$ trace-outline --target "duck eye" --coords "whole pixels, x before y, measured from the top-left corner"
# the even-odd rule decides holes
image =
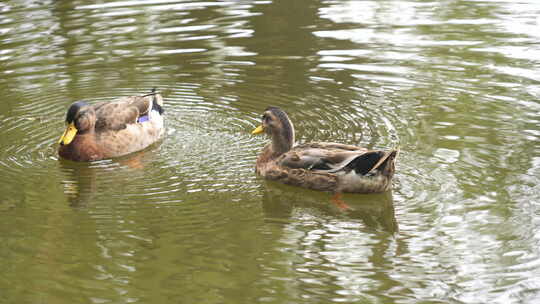
[[[271,120],[270,116],[269,116],[266,114],[265,113],[262,117],[263,121],[267,121],[266,122],[270,120]]]

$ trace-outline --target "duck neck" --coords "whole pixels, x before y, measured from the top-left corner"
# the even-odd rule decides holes
[[[274,156],[278,156],[287,152],[293,147],[294,141],[294,134],[291,128],[286,128],[281,132],[272,136],[271,150],[273,151]]]

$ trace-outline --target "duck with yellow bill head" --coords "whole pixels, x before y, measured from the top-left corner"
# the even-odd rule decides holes
[[[265,146],[259,155],[256,162],[256,173],[264,178],[296,186],[337,193],[347,192],[358,193],[375,193],[387,191],[391,188],[391,183],[395,170],[395,162],[400,149],[395,149],[388,151],[370,150],[356,146],[329,142],[315,142],[302,144],[294,146],[295,133],[293,125],[287,114],[282,110],[276,107],[268,107],[264,112],[261,125],[254,130],[251,134],[258,134],[265,133],[271,138],[271,142]]]
[[[66,120],[67,127],[60,139],[58,151],[60,157],[75,161],[92,161],[118,157],[141,150],[154,143],[164,135],[163,102],[163,97],[153,89],[150,94],[125,97],[108,102],[103,102],[91,105],[83,101],[79,101],[72,104],[67,111]]]

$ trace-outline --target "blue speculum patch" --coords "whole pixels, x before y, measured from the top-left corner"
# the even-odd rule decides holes
[[[139,123],[141,123],[149,120],[149,116],[148,115],[144,115],[144,116],[139,117],[137,121]]]

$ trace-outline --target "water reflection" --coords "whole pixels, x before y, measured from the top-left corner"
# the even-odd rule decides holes
[[[96,195],[105,192],[117,192],[116,195],[129,191],[129,187],[135,187],[147,190],[147,195],[156,195],[160,192],[165,191],[159,185],[157,177],[149,179],[145,176],[145,170],[153,170],[152,164],[162,142],[160,141],[141,151],[137,152],[115,159],[110,159],[92,162],[77,162],[66,160],[60,158],[58,162],[61,173],[61,183],[70,206],[75,207],[89,207]],[[126,176],[130,176],[132,179],[128,181]],[[147,187],[150,185],[154,185],[154,187]]]
[[[444,303],[453,302],[538,303],[540,184],[539,58],[538,1],[354,1],[350,0],[298,1],[87,1],[4,1],[0,2],[0,88],[3,94],[0,110],[0,233],[2,240],[0,271],[1,300],[12,302],[162,302],[191,298],[214,303],[302,302]],[[268,104],[287,110],[296,126],[299,141],[335,141],[381,149],[401,143],[402,150],[392,193],[380,196],[344,196],[353,211],[342,213],[330,203],[330,194],[269,184],[255,177],[252,164],[266,140],[248,135]],[[167,108],[167,135],[163,143],[130,165],[117,160],[81,165],[58,161],[54,144],[61,132],[65,110],[72,101],[85,98],[92,102],[154,88],[163,89]]]
[[[392,193],[391,190],[381,194],[367,195],[345,194],[342,198],[351,209],[343,210],[337,207],[331,200],[332,194],[324,192],[318,192],[307,189],[299,188],[268,181],[264,181],[263,204],[263,209],[267,217],[268,221],[279,221],[288,220],[292,221],[301,220],[304,215],[311,213],[321,216],[333,216],[341,219],[358,220],[362,222],[365,228],[376,230],[383,230],[392,234],[398,232],[398,225],[395,216]]]
[[[68,201],[70,206],[74,207],[87,206],[92,200],[97,189],[96,174],[96,170],[85,163],[79,163],[68,161],[60,161],[60,167],[65,176],[62,180],[63,191]]]
[[[370,293],[380,293],[385,288],[376,283],[380,278],[390,285],[399,287],[399,283],[388,275],[389,261],[381,257],[392,255],[396,249],[395,238],[398,229],[391,192],[375,195],[347,195],[343,198],[352,209],[344,211],[336,207],[330,200],[331,194],[302,189],[267,181],[264,185],[263,208],[267,224],[282,226],[281,236],[277,242],[282,244],[283,255],[287,256],[287,264],[276,261],[276,265],[263,265],[270,269],[279,269],[289,265],[287,270],[294,283],[288,287],[288,294],[301,294],[313,301],[323,301],[329,294],[337,302],[355,302],[361,299],[366,299]],[[270,272],[273,277],[276,273]]]

